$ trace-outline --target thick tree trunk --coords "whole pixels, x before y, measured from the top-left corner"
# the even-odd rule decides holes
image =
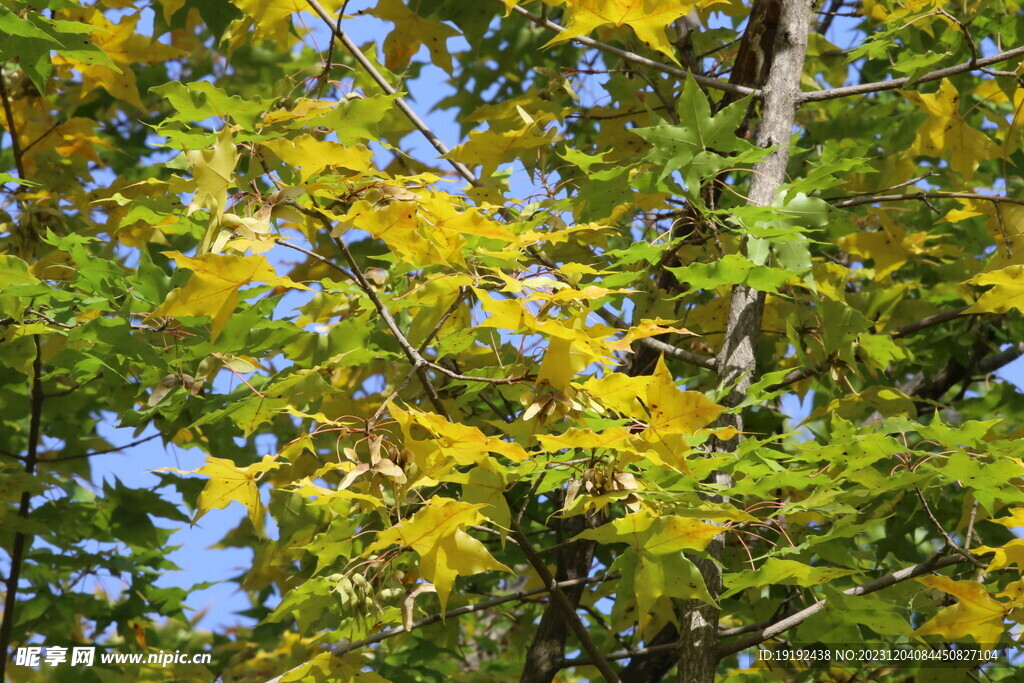
[[[790,0],[778,4],[780,12],[768,74],[764,89],[764,111],[758,134],[758,144],[763,148],[778,147],[755,166],[749,197],[749,204],[763,206],[774,204],[789,158],[789,141],[792,134],[811,18],[813,0]],[[760,333],[765,294],[738,284],[733,290],[724,342],[718,357],[719,387],[733,387],[722,403],[728,407],[740,405],[752,381],[756,370],[756,349]],[[683,683],[713,683],[717,664],[717,628],[719,613],[717,608],[697,601],[684,604],[678,643],[678,682]],[[721,591],[721,572],[719,563],[705,560],[697,564],[713,597]],[[721,560],[724,543],[720,535],[707,549],[715,560]],[[734,451],[739,443],[737,438],[715,444],[716,451]],[[742,415],[728,414],[722,424],[743,428]],[[716,474],[718,484],[729,484],[725,474]]]

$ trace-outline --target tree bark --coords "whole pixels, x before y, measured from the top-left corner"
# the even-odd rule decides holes
[[[549,599],[527,656],[525,666],[520,679],[520,683],[550,683],[561,668],[567,638],[570,632],[563,609],[553,600]],[[590,572],[595,546],[594,541],[580,540],[568,544],[558,551],[556,580],[560,582],[587,577]],[[583,514],[560,520],[562,538],[570,538],[590,528],[600,525],[600,514]],[[581,584],[564,588],[563,592],[573,607],[578,606],[586,586]]]
[[[775,203],[778,190],[784,179],[789,156],[789,144],[800,94],[800,83],[805,57],[813,0],[790,0],[777,5],[780,11],[765,88],[764,111],[758,133],[757,143],[761,148],[777,147],[754,167],[748,202],[752,205],[769,206]],[[723,347],[718,355],[718,380],[720,388],[731,387],[722,403],[727,407],[735,407],[742,402],[756,372],[756,354],[764,305],[764,293],[738,284],[733,289]],[[718,662],[717,641],[718,608],[701,602],[687,601],[681,620],[678,647],[678,682],[683,683],[713,683]],[[699,561],[698,566],[712,597],[721,591],[721,571],[719,563],[724,546],[724,538],[719,535],[707,549],[713,560]],[[737,450],[739,436],[712,446],[717,452],[731,452]],[[721,426],[734,426],[742,432],[743,421],[740,413],[728,413]],[[718,473],[713,476],[717,484],[730,484],[727,474]]]

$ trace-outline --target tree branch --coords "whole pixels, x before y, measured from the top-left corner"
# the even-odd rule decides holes
[[[899,338],[911,335],[922,330],[954,319],[964,314],[969,307],[961,307],[931,315],[893,330],[888,333],[892,338]],[[772,392],[816,375],[828,368],[832,363],[828,361],[817,365],[796,368],[785,375],[780,381],[765,388],[765,392]],[[1006,363],[1010,362],[1015,358],[1009,358]]]
[[[343,275],[348,280],[355,282],[354,275],[331,260],[313,251],[280,239],[276,243],[280,245],[302,253],[324,264]]]
[[[20,528],[15,534],[9,557],[10,565],[5,588],[4,612],[0,624],[0,680],[6,680],[4,675],[8,659],[15,620],[20,577],[23,563],[29,543],[28,535]],[[44,394],[41,381],[42,375],[42,356],[40,335],[33,335],[35,354],[32,365],[32,383],[30,391],[30,411],[27,455],[24,459],[24,470],[27,475],[34,475],[36,466],[41,434],[41,420],[44,398]],[[31,494],[27,490],[22,492],[17,517],[23,524],[30,514]]]
[[[799,100],[800,104],[828,100],[845,97],[902,88],[912,83],[910,76],[889,80],[850,86],[846,86],[814,92],[806,92],[801,95]],[[914,79],[913,84],[924,83],[941,79],[1013,59],[1024,55],[1024,45],[989,57],[970,61],[954,66],[932,71]]]
[[[0,62],[0,96],[6,120],[8,132],[11,139],[11,148],[17,172],[21,181],[27,178],[24,165],[23,152],[19,139],[18,133],[15,126],[14,117],[10,96],[6,84],[6,75],[3,68],[3,64]]]
[[[958,192],[922,191],[921,192],[875,196],[867,196],[833,202],[832,206],[836,208],[848,208],[861,205],[888,202],[912,200],[943,199],[967,199],[988,201],[995,204],[1002,203],[1009,203],[1024,206],[1024,200],[1001,196],[976,193]]]
[[[958,544],[956,542],[945,529],[933,513],[925,498],[923,493],[919,487],[915,487],[915,491],[924,511],[932,524],[944,539],[946,546],[962,557],[965,560],[970,562],[981,569],[985,569],[986,565],[979,560]]]
[[[963,558],[957,555],[945,555],[941,552],[924,562],[896,571],[860,585],[843,591],[845,595],[858,596],[868,594],[933,571],[964,562]],[[731,655],[758,644],[797,626],[807,619],[821,611],[826,603],[824,599],[811,606],[777,621],[746,637],[719,646],[717,653],[718,658]]]
[[[613,652],[605,655],[605,659],[612,660],[631,659],[645,657],[656,654],[671,653],[677,649],[678,645],[675,642],[630,650],[622,650]],[[571,659],[566,659],[561,662],[560,668],[567,668],[593,665],[593,661],[588,658],[575,658]]]
[[[50,463],[70,461],[87,458],[99,455],[122,451],[142,444],[161,436],[160,432],[146,437],[142,438],[124,445],[67,456],[40,459],[39,463]]]

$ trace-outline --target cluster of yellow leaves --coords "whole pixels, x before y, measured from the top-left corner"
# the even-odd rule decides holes
[[[185,51],[135,32],[140,18],[140,11],[125,15],[117,24],[113,24],[103,13],[100,8],[93,7],[70,13],[69,17],[96,27],[91,37],[114,65],[89,63],[58,53],[53,58],[54,65],[66,64],[79,71],[82,77],[81,97],[85,96],[97,87],[102,87],[111,95],[134,106],[141,111],[145,109],[138,92],[136,76],[130,65],[137,63],[153,64],[185,56]]]
[[[972,278],[969,282],[976,285],[995,285],[992,289],[987,291],[968,309],[968,313],[988,312],[993,313],[1004,313],[1012,309],[1024,310],[1024,265],[1013,265]]]
[[[305,0],[234,0],[233,4],[243,13],[244,17],[234,21],[225,34],[225,40],[229,40],[229,52],[247,42],[259,39],[266,40],[282,45],[290,44],[289,34],[292,28],[291,16],[297,12],[314,13]],[[348,4],[341,0],[325,0],[319,4],[332,16],[336,16],[343,5]],[[248,35],[251,27],[252,35]]]
[[[362,230],[383,241],[403,262],[418,266],[445,265],[466,266],[465,256],[466,236],[474,236],[491,240],[500,248],[519,244],[521,240],[506,227],[490,218],[479,209],[465,206],[464,200],[445,193],[433,191],[403,192],[394,199],[383,198],[375,202],[365,199],[355,201],[345,215],[329,215],[339,223],[333,234],[338,237],[351,227]]]
[[[319,140],[310,135],[301,135],[293,139],[281,139],[262,141],[261,145],[270,150],[283,162],[300,170],[301,182],[305,183],[309,178],[318,174],[328,167],[348,169],[357,173],[368,173],[372,167],[372,152],[363,144],[348,146],[335,142]]]

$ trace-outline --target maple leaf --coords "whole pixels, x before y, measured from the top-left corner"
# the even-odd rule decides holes
[[[721,528],[692,518],[669,515],[655,516],[653,512],[645,508],[596,528],[584,531],[578,537],[605,543],[627,543],[636,557],[625,560],[623,570],[633,569],[635,573],[634,590],[640,616],[646,615],[660,597],[697,598],[714,605],[714,600],[710,595],[699,572],[690,560],[681,554],[681,550],[703,550],[715,535],[722,532]]]
[[[195,470],[185,471],[174,468],[163,468],[157,471],[171,471],[183,474],[201,474],[209,478],[197,500],[194,524],[212,509],[223,509],[233,502],[239,502],[246,508],[250,521],[257,530],[262,529],[263,511],[257,483],[264,474],[281,466],[274,456],[266,455],[260,462],[241,467],[230,460],[208,456],[205,465]]]
[[[445,609],[456,576],[469,576],[491,570],[513,573],[510,569],[493,558],[482,543],[465,532],[465,527],[480,523],[484,518],[480,511],[484,504],[472,504],[435,496],[413,516],[380,533],[366,552],[374,552],[392,545],[409,547],[421,557],[421,574],[436,587],[442,613]]]
[[[985,273],[972,278],[969,283],[981,286],[988,285],[995,285],[992,289],[987,291],[968,309],[967,313],[978,312],[1004,313],[1012,309],[1024,310],[1024,265],[1012,265],[993,272]]]
[[[913,635],[940,635],[950,640],[956,640],[969,637],[979,644],[997,644],[1006,628],[1004,620],[1011,609],[1017,606],[1012,602],[1006,603],[996,600],[981,583],[967,580],[959,581],[943,576],[928,576],[916,578],[920,583],[958,598],[958,603],[942,609],[930,620],[914,631]]]
[[[481,175],[485,177],[492,175],[501,164],[513,160],[516,154],[551,145],[558,138],[556,130],[546,131],[537,123],[533,122],[516,129],[504,131],[487,130],[470,132],[468,141],[445,154],[444,158],[457,160],[470,166],[481,166]]]
[[[618,27],[629,26],[646,45],[661,52],[678,64],[674,47],[667,37],[664,29],[677,19],[696,9],[707,8],[726,0],[559,0],[559,4],[563,4],[570,14],[570,19],[563,30],[547,44],[556,44],[575,37],[587,35],[599,27],[609,25]]]
[[[950,167],[968,180],[972,179],[975,171],[980,162],[998,155],[998,147],[987,135],[968,124],[959,113],[960,96],[954,85],[948,79],[943,79],[937,92],[930,94],[907,91],[903,94],[928,114],[928,118],[920,127],[911,150],[915,154],[927,156],[943,157],[947,151],[951,154]]]
[[[217,141],[210,149],[187,151],[186,157],[191,165],[197,188],[187,210],[188,215],[197,210],[208,209],[212,215],[219,215],[225,211],[227,203],[227,190],[234,183],[233,173],[237,160],[237,156],[230,129],[225,125],[218,134]]]
[[[369,171],[372,167],[372,152],[364,145],[346,146],[336,142],[318,140],[310,135],[302,135],[292,139],[263,140],[262,145],[274,152],[277,157],[290,166],[300,169],[301,182],[305,182],[328,167],[342,167],[360,174]]]
[[[411,10],[400,0],[380,0],[374,9],[366,12],[371,15],[394,23],[395,27],[385,39],[384,50],[387,67],[393,71],[406,67],[412,57],[424,43],[430,52],[433,63],[452,74],[452,58],[446,47],[447,38],[461,35],[459,31],[441,22],[421,17]]]
[[[179,266],[191,270],[193,274],[185,286],[172,290],[163,303],[151,313],[150,317],[210,316],[212,320],[210,333],[211,341],[215,341],[231,316],[237,304],[241,287],[255,281],[298,289],[309,288],[286,277],[279,277],[264,256],[246,256],[207,254],[193,258],[185,256],[179,252],[165,252],[167,256],[175,259]]]

